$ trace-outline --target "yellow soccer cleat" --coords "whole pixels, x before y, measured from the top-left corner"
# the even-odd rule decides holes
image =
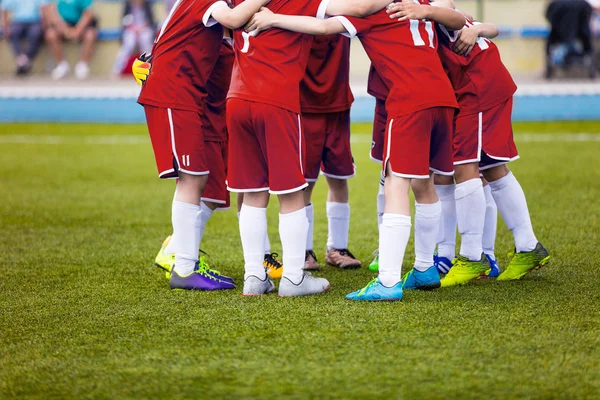
[[[165,275],[167,279],[170,279],[172,269],[175,262],[175,254],[165,254],[165,250],[170,242],[172,237],[168,236],[164,241],[155,259],[155,265],[165,271]]]
[[[132,65],[132,72],[135,79],[137,83],[141,86],[143,86],[148,78],[151,68],[151,56],[147,56],[145,52],[140,57],[136,59]]]
[[[465,257],[459,255],[453,262],[453,266],[449,271],[446,276],[441,279],[441,287],[447,287],[459,285],[464,285],[473,280],[479,277],[483,274],[487,274],[491,269],[487,258],[483,255],[480,261],[471,261]]]
[[[282,277],[283,267],[282,263],[277,260],[278,254],[276,253],[271,253],[269,254],[265,254],[263,265],[267,270],[268,275],[273,279],[279,279]]]

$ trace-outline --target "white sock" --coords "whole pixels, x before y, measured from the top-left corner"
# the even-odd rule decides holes
[[[493,198],[490,185],[484,186],[484,191],[486,202],[486,210],[484,227],[482,245],[483,243],[483,251],[485,254],[491,256],[495,261],[495,253],[494,255],[497,226],[497,216],[498,212],[496,204]]]
[[[199,248],[201,243],[207,223],[211,216],[213,215],[214,211],[203,202],[201,200],[200,207],[200,218],[197,220],[199,232]]]
[[[271,253],[271,249],[270,242],[268,234],[268,230],[267,228],[264,239],[264,254],[269,254]]]
[[[518,181],[510,171],[506,176],[493,182],[489,182],[493,196],[499,211],[508,228],[513,234],[517,252],[525,252],[532,251],[536,246],[538,241],[533,231],[532,225],[524,192]]]
[[[314,223],[314,208],[312,203],[305,207],[307,220],[308,220],[308,228],[307,239],[306,250],[312,250],[313,248]]]
[[[283,255],[283,276],[296,284],[301,281],[304,273],[303,270],[305,258],[306,244],[305,238],[307,237],[308,225],[305,207],[300,210],[286,214],[279,214],[279,231],[281,240]]]
[[[173,233],[171,241],[170,250],[175,253],[175,263],[174,270],[181,276],[186,276],[192,273],[198,260],[199,245],[200,237],[198,220],[200,219],[200,205],[186,203],[174,200],[172,206],[172,217]]]
[[[378,222],[378,226],[380,226],[382,222],[382,218],[384,213],[385,207],[385,203],[384,186],[385,178],[382,176],[380,180],[378,193],[377,196],[377,210]]]
[[[434,185],[441,203],[442,211],[440,221],[440,225],[438,247],[438,256],[451,260],[455,259],[457,219],[456,212],[455,189],[455,184],[449,185]]]
[[[461,238],[460,254],[472,261],[480,261],[483,251],[482,244],[483,228],[485,220],[486,204],[481,178],[475,178],[456,185],[455,193],[458,228]]]
[[[266,276],[266,272],[263,265],[264,256],[265,252],[264,247],[264,237],[266,236],[267,228],[266,208],[260,208],[249,206],[243,203],[240,214],[239,223],[241,240],[244,254],[245,266],[245,279],[252,275],[264,280]]]
[[[434,265],[433,256],[439,235],[441,213],[442,209],[441,202],[439,201],[433,204],[420,204],[415,202],[416,211],[415,216],[415,227],[414,231],[415,239],[415,257],[414,269],[422,272]]]
[[[401,280],[402,264],[406,247],[410,236],[411,224],[411,220],[410,216],[398,214],[385,213],[382,218],[382,223],[380,228],[379,243],[379,279],[384,286],[389,287],[396,285]]]
[[[350,205],[347,203],[326,202],[326,208],[328,220],[328,233],[327,248],[328,250],[335,249],[347,249],[348,247],[349,224],[350,220]]]

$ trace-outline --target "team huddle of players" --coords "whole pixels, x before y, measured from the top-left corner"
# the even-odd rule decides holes
[[[329,282],[306,271],[320,268],[313,247],[313,207],[310,194],[320,173],[328,180],[327,216],[328,220],[327,263],[345,269],[362,266],[347,248],[350,211],[347,180],[355,174],[350,144],[350,109],[353,99],[349,84],[350,37],[358,37],[370,59],[369,92],[376,100],[371,158],[383,164],[377,203],[379,218],[379,248],[370,266],[379,276],[345,298],[360,301],[401,301],[404,290],[426,289],[465,284],[484,275],[512,281],[548,263],[550,256],[534,235],[523,189],[506,165],[518,157],[511,126],[512,97],[517,88],[490,39],[498,34],[495,25],[478,23],[455,9],[451,0],[406,0],[390,4],[388,0],[236,0],[230,5],[221,0],[178,0],[158,33],[151,55],[144,55],[134,65],[134,74],[143,87],[138,101],[144,108],[160,178],[178,178],[172,208],[173,233],[163,244],[155,263],[166,271],[172,289],[215,290],[235,288],[233,280],[209,268],[198,252],[206,224],[215,209],[229,206],[229,192],[238,192],[239,226],[245,264],[243,295],[262,295],[276,290],[272,278],[281,278],[277,292],[284,297],[316,294],[329,290]],[[501,275],[493,254],[497,208],[515,238],[515,253]],[[266,211],[270,194],[277,195],[280,203],[279,230],[283,253],[283,267],[269,248]],[[415,263],[403,278],[401,268],[411,231],[409,192],[412,188],[415,196]],[[459,253],[455,256],[456,226],[462,238]]]

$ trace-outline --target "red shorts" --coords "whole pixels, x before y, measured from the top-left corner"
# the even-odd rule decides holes
[[[195,112],[156,107],[148,105],[144,105],[148,128],[154,152],[159,178],[176,178],[179,171],[192,175],[205,175],[209,173],[209,169],[204,150],[204,137],[202,126],[201,116]]]
[[[455,109],[447,107],[434,107],[400,117],[391,119],[388,123],[384,148],[385,160],[383,167],[384,175],[386,170],[385,166],[389,162],[393,174],[405,178],[428,179],[431,171],[443,175],[453,175],[452,144],[452,123]]]
[[[205,141],[205,155],[207,163],[210,165],[210,172],[206,186],[202,194],[202,200],[218,204],[219,209],[225,208],[229,208],[230,204],[230,197],[226,187],[228,144],[226,141]]]
[[[387,122],[387,112],[385,108],[385,100],[376,99],[376,103],[373,126],[372,143],[370,157],[372,160],[377,162],[382,163],[384,150],[384,141]]]
[[[513,161],[520,157],[514,142],[511,118],[513,101],[511,97],[505,102],[477,114],[461,115],[460,112],[455,120],[453,143],[454,149],[454,164],[456,165],[479,162],[479,168],[482,170]]]
[[[304,132],[306,151],[306,160],[305,177],[308,182],[316,182],[320,171],[327,177],[342,179],[348,179],[355,175],[355,171],[350,142],[350,110],[340,112],[326,113],[303,113],[302,118],[302,127]]]
[[[237,98],[229,98],[227,105],[227,126],[229,134],[229,159],[227,181],[228,189],[233,192],[253,192],[269,190],[273,194],[281,194],[290,193],[304,189],[307,185],[304,175],[305,151],[300,116],[288,110],[272,105],[244,100]]]

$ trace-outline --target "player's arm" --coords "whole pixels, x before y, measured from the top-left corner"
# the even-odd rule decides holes
[[[484,38],[491,39],[497,37],[500,32],[495,24],[487,23],[476,23],[469,27],[465,27],[458,32],[458,38],[455,43],[453,49],[455,53],[467,56],[471,51],[479,38]]]
[[[254,14],[258,12],[262,6],[266,5],[271,0],[245,0],[237,6],[231,9],[231,8],[225,6],[219,7],[215,7],[210,14],[210,16],[223,26],[230,29],[236,29],[245,25],[252,16]]]
[[[314,17],[277,14],[272,13],[269,9],[263,8],[259,13],[255,14],[246,26],[244,30],[257,34],[262,31],[272,28],[278,28],[296,32],[319,36],[343,33],[347,31],[343,24],[336,18],[319,19]]]
[[[328,16],[344,16],[363,17],[372,14],[381,10],[390,4],[390,0],[324,0],[318,10],[323,10]]]
[[[410,0],[404,0],[400,3],[394,3],[388,7],[387,11],[391,19],[398,19],[399,21],[414,20],[420,20],[425,19],[434,21],[443,25],[447,28],[453,30],[458,30],[464,27],[466,21],[464,16],[459,12],[453,9],[444,7],[434,7],[427,5],[418,4]]]

